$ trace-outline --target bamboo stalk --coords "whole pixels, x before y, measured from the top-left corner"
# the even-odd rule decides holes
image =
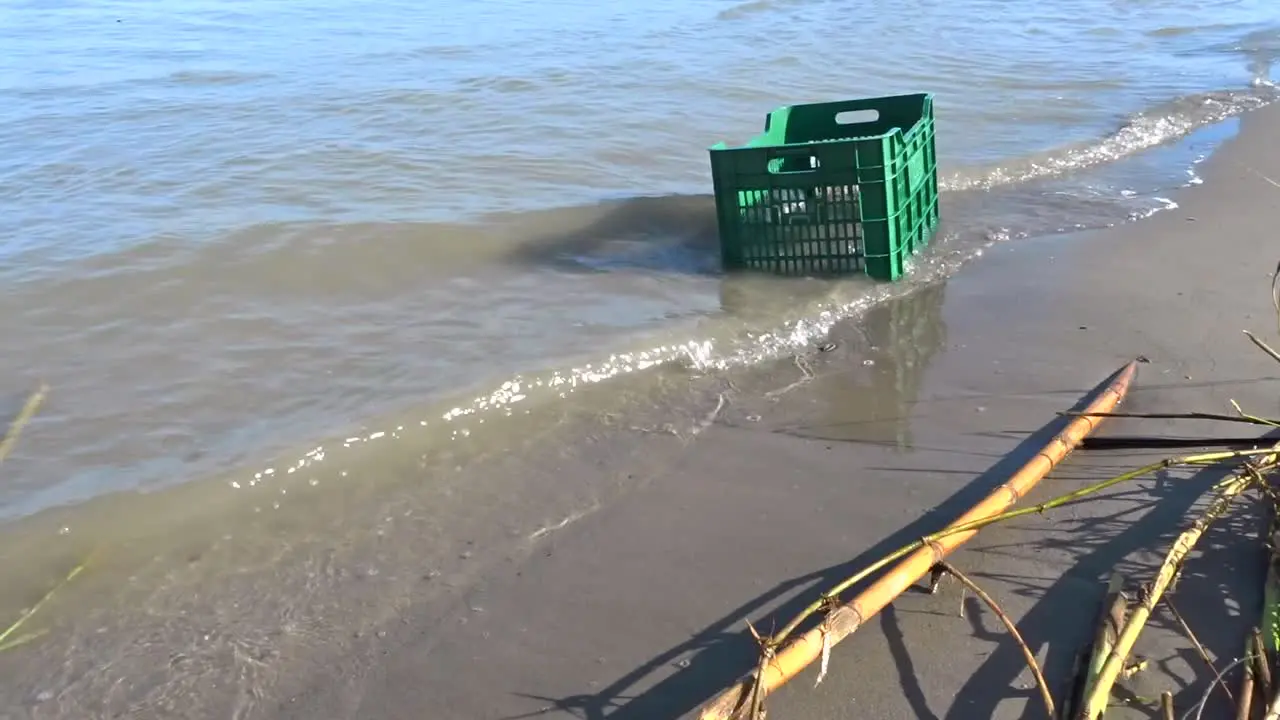
[[[1277,695],[1270,703],[1266,713],[1264,716],[1264,720],[1280,720],[1280,695]]]
[[[1263,592],[1263,614],[1260,630],[1266,649],[1273,653],[1280,649],[1280,522],[1274,498],[1270,498],[1267,505],[1266,536],[1266,568]]]
[[[1087,720],[1098,720],[1106,710],[1111,690],[1147,620],[1187,555],[1211,523],[1223,515],[1238,496],[1256,481],[1246,471],[1231,476],[1217,485],[1218,495],[1197,521],[1181,534],[1167,554],[1144,598],[1137,605],[1121,633],[1099,676],[1098,681],[1087,698],[1081,717]]]
[[[1262,634],[1258,628],[1254,628],[1250,637],[1252,658],[1251,665],[1255,667],[1259,687],[1264,697],[1271,697],[1273,689],[1273,684],[1270,659]]]
[[[43,384],[30,395],[20,412],[11,423],[7,432],[0,444],[0,463],[3,463],[12,450],[22,431],[38,411],[43,403],[48,391],[48,385]]]
[[[1171,467],[1217,464],[1230,460],[1275,453],[1272,448],[1234,451],[1218,451],[1165,459],[1038,504],[967,523],[958,523],[898,549],[837,585],[804,610],[773,638],[766,641],[765,646],[778,647],[789,633],[809,616],[831,605],[840,593],[895,561],[919,549],[955,534],[972,532],[993,524],[1034,514],[1042,514],[1049,510],[1064,506],[1128,481]],[[754,686],[754,675],[739,682],[736,687]],[[718,701],[725,702],[723,692]],[[741,714],[741,706],[735,712]],[[703,711],[710,706],[708,702]]]
[[[1113,573],[1109,581],[1107,592],[1099,609],[1098,618],[1093,639],[1087,647],[1088,653],[1080,671],[1073,693],[1069,717],[1073,717],[1078,714],[1084,700],[1091,691],[1120,630],[1125,622],[1127,611],[1127,601],[1122,591],[1122,577],[1117,573]]]
[[[1275,450],[1269,448],[1209,452],[1161,460],[1089,486],[1059,496],[1038,504],[967,522],[957,520],[954,524],[902,547],[889,554],[828,590],[820,599],[810,604],[772,638],[774,646],[782,643],[803,621],[832,604],[840,594],[889,565],[921,549],[958,534],[971,534],[990,525],[1030,515],[1039,514],[1083,499],[1129,481],[1172,467],[1215,464],[1229,460],[1272,454]]]
[[[1244,664],[1240,690],[1240,700],[1237,706],[1236,720],[1250,720],[1252,713],[1252,706],[1255,684],[1255,674],[1254,663],[1250,661]],[[1252,651],[1253,637],[1246,638],[1245,651],[1243,657],[1248,658]]]
[[[976,534],[979,524],[1001,514],[1031,489],[1073,449],[1101,423],[1100,419],[1077,417],[1008,481],[954,522],[944,537],[929,539],[916,549],[900,553],[908,556],[893,570],[880,578],[850,602],[835,608],[820,625],[783,646],[763,669],[719,694],[700,709],[699,720],[722,720],[741,715],[745,700],[753,695],[754,690],[766,696],[784,684],[850,634],[918,580],[955,548]],[[1117,375],[1106,389],[1090,403],[1087,409],[1094,412],[1112,411],[1126,394],[1137,370],[1137,361],[1130,361]],[[857,581],[852,579],[825,596],[818,607],[831,603],[841,590]],[[799,624],[794,620],[784,632],[783,637]],[[973,529],[959,529],[972,524]]]
[[[1057,716],[1055,706],[1043,673],[1035,657],[1011,618],[1002,610],[995,600],[972,580],[944,560],[940,566],[971,591],[991,609],[1004,625],[1019,647],[1036,682],[1049,719],[1056,720]]]

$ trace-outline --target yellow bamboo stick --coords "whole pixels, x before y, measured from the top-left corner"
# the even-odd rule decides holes
[[[1223,515],[1238,496],[1256,480],[1247,470],[1229,477],[1217,485],[1218,495],[1197,521],[1180,535],[1167,554],[1149,589],[1131,614],[1087,698],[1081,716],[1085,720],[1100,720],[1107,707],[1112,688],[1146,622],[1186,557],[1211,523]],[[1267,461],[1274,462],[1275,455],[1269,455]]]
[[[1102,418],[1076,417],[1036,455],[1002,485],[923,546],[905,549],[886,558],[884,565],[901,556],[901,562],[852,600],[835,608],[820,625],[791,640],[774,652],[777,643],[798,627],[798,618],[773,639],[757,672],[719,694],[699,709],[698,720],[723,720],[740,717],[758,707],[761,700],[817,660],[927,573],[953,550],[975,535],[980,527],[1005,511],[1033,487],[1102,422]],[[1137,362],[1129,362],[1115,377],[1107,389],[1091,402],[1087,412],[1111,412],[1126,394],[1137,369]],[[852,578],[822,599],[819,607],[854,582]]]

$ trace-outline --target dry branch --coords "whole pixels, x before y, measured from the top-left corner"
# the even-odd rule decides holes
[[[1273,681],[1268,651],[1265,646],[1263,634],[1255,627],[1250,637],[1252,660],[1251,665],[1256,671],[1258,686],[1264,697],[1271,697],[1273,690]]]
[[[1245,662],[1242,676],[1240,692],[1240,699],[1237,709],[1236,720],[1251,720],[1252,704],[1255,685],[1255,670],[1253,662]],[[1251,652],[1252,644],[1252,635],[1246,642],[1244,657],[1248,658]]]
[[[1217,669],[1207,650],[1168,596],[1164,596],[1163,600],[1165,605],[1183,632],[1196,650],[1198,654],[1211,673],[1217,673]],[[1218,675],[1218,684],[1229,701],[1234,704],[1235,700],[1224,679]]]
[[[774,656],[753,675],[737,683],[703,706],[699,713],[700,720],[720,720],[741,716],[749,699],[766,697],[832,648],[923,576],[952,550],[974,535],[982,527],[1010,514],[1003,512],[1026,493],[1091,432],[1101,421],[1084,417],[1072,420],[1066,428],[1007,482],[941,532],[900,550],[828,592],[773,638],[766,648]],[[1111,384],[1090,403],[1089,410],[1099,412],[1111,411],[1125,395],[1137,369],[1137,362],[1129,362],[1114,378]],[[862,578],[902,557],[901,563],[848,603],[837,605],[839,594]],[[832,608],[822,623],[784,646],[782,642],[807,617],[824,608]]]
[[[1234,474],[1216,485],[1217,496],[1196,522],[1181,534],[1167,554],[1154,579],[1125,625],[1090,694],[1086,699],[1082,717],[1088,720],[1098,720],[1106,710],[1112,687],[1124,666],[1125,661],[1155,606],[1181,567],[1183,562],[1210,524],[1225,514],[1234,500],[1255,482],[1256,470],[1249,466],[1244,471]],[[1267,462],[1274,463],[1274,448]]]
[[[1000,607],[995,600],[970,579],[947,562],[944,561],[938,564],[985,603],[1002,622],[1019,647],[1036,682],[1049,719],[1055,720],[1057,716],[1054,702],[1042,671],[1034,655],[1011,619]]]
[[[1081,660],[1073,685],[1065,717],[1074,717],[1079,714],[1084,698],[1088,696],[1126,618],[1127,612],[1127,599],[1122,591],[1123,579],[1119,573],[1113,572],[1108,582],[1107,591],[1099,608],[1094,635],[1081,654]]]

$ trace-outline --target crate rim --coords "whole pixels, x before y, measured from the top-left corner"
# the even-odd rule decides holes
[[[816,101],[801,103],[794,103],[778,106],[766,113],[766,117],[778,112],[803,107],[812,107],[853,100],[864,102],[910,98],[923,98],[931,107],[936,94],[932,92],[918,92],[866,97],[847,98],[843,100]],[[820,140],[801,143],[791,143],[769,146],[775,148],[788,148],[835,143],[844,143],[857,140],[883,139],[897,134],[904,135],[914,129],[918,122],[906,129],[897,127],[879,135],[857,136],[828,140]],[[728,152],[761,150],[760,146],[753,147],[749,144],[757,135],[736,145],[729,145],[727,141],[722,140],[706,148],[711,152]]]

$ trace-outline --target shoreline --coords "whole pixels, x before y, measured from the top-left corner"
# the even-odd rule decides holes
[[[621,695],[641,695],[613,713],[624,719],[687,712],[751,663],[741,620],[806,599],[864,548],[884,547],[909,529],[941,526],[1003,455],[1134,354],[1147,354],[1128,407],[1186,406],[1180,396],[1223,404],[1222,385],[1202,385],[1199,378],[1235,374],[1235,381],[1270,369],[1220,317],[1252,318],[1258,331],[1269,328],[1264,234],[1280,192],[1252,173],[1280,177],[1275,128],[1280,106],[1243,115],[1241,132],[1204,165],[1206,184],[1177,194],[1181,208],[1110,230],[997,244],[957,275],[876,307],[831,332],[838,349],[815,357],[808,371],[788,360],[712,377],[670,372],[655,387],[623,381],[619,394],[650,409],[637,416],[560,412],[509,451],[437,458],[428,469],[410,453],[383,467],[395,492],[367,508],[326,518],[333,526],[368,526],[370,536],[334,547],[323,527],[309,528],[285,548],[245,547],[217,528],[203,528],[200,540],[157,550],[142,533],[67,601],[63,628],[84,652],[119,658],[115,669],[95,670],[93,656],[59,660],[62,636],[28,656],[0,657],[0,689],[22,695],[14,704],[43,717],[50,676],[64,711],[90,713],[140,705],[167,718],[164,702],[188,692],[201,700],[181,716],[310,717],[398,718],[437,708],[436,717],[505,717],[559,705],[600,718]],[[852,711],[879,717],[967,716],[947,693],[1009,715],[1034,695],[1008,700],[982,696],[973,677],[925,655],[926,636],[944,644],[943,658],[994,652],[984,676],[1013,672],[1002,639],[973,638],[950,599],[905,600],[836,651],[823,689],[785,690],[774,702],[787,714],[840,717],[837,694],[862,698]],[[992,529],[955,558],[1004,603],[1015,589],[983,575],[1011,571],[1093,592],[1069,547],[1044,547],[1027,556],[1005,555],[994,545],[1023,539],[1023,531]],[[1208,227],[1237,251],[1201,273],[1169,256],[1200,249],[1187,229]],[[1056,480],[1075,482],[1110,462],[1129,467],[1133,458],[1110,455],[1070,460]],[[150,676],[174,651],[194,661],[170,687]],[[1005,605],[1016,617],[1036,620],[1041,642],[1050,633],[1041,605],[1028,598]],[[267,538],[301,528],[306,512],[278,523],[242,518]],[[208,608],[192,598],[214,582],[235,607]],[[247,690],[217,692],[228,668],[249,674]],[[1198,339],[1203,326],[1229,350],[1223,358]],[[152,647],[123,635],[141,628],[164,640]],[[368,498],[373,489],[351,487],[337,499]],[[1086,607],[1054,617],[1070,626],[1093,606]],[[117,592],[110,573],[129,573],[130,582]],[[115,592],[108,604],[94,607],[94,593]],[[1130,288],[1134,267],[1149,281]],[[287,569],[278,589],[261,586]],[[582,437],[564,430],[597,425]],[[1237,168],[1247,157],[1263,170]],[[30,550],[73,555],[63,547]]]
[[[186,288],[164,269],[171,263],[210,263],[209,275],[234,281],[201,280],[179,294],[111,293],[112,299],[135,298],[105,314],[84,316],[88,343],[117,343],[100,330],[124,317],[151,317],[127,346],[166,336],[180,352],[153,376],[138,372],[146,358],[104,361],[100,375],[41,359],[60,352],[33,347],[29,361],[15,353],[10,375],[36,381],[30,368],[43,365],[56,394],[9,465],[22,480],[0,490],[1,522],[120,491],[152,492],[274,460],[298,460],[312,441],[337,440],[364,424],[384,426],[404,415],[415,421],[447,399],[469,404],[464,387],[486,396],[520,374],[543,378],[577,370],[570,361],[603,362],[613,353],[653,351],[638,339],[653,332],[659,345],[703,343],[713,337],[731,345],[736,331],[700,314],[724,309],[726,289],[714,273],[714,213],[711,197],[675,195],[505,215],[472,224],[335,225],[309,236],[304,227],[278,227],[284,238],[263,244],[271,227],[248,227],[232,235],[228,248],[192,247],[186,260],[162,259],[172,238],[135,256],[66,268],[64,280],[89,273],[99,283],[137,263],[140,288]],[[1077,145],[1062,146],[957,172],[954,191],[942,194],[956,238],[955,257],[929,256],[945,275],[988,241],[1054,233],[1078,222],[1095,227],[1157,211],[1166,189],[1177,187],[1194,157],[1215,146],[1242,109],[1275,99],[1270,91],[1240,89],[1193,92],[1123,118],[1120,128]],[[539,314],[543,321],[590,325],[602,316],[617,315],[562,345],[541,340],[545,328],[516,313],[513,333],[461,332],[454,316],[435,327],[436,315],[466,316],[467,301],[445,309],[423,306],[422,277],[407,261],[383,278],[391,295],[337,326],[352,328],[350,336],[323,339],[308,330],[324,323],[315,313],[328,302],[307,280],[322,264],[312,251],[342,256],[363,233],[372,233],[391,255],[420,261],[441,259],[437,249],[420,258],[421,238],[438,233],[458,249],[444,267],[489,268],[479,277],[459,278],[458,296],[527,272],[535,285],[540,271],[551,270],[549,286],[577,282],[603,269],[614,294],[584,283],[577,298],[560,298],[564,311]],[[204,297],[225,282],[231,294],[284,307],[281,317],[244,318],[233,304],[184,306],[188,295]],[[40,295],[15,293],[12,317],[42,307],[28,325],[54,327],[67,322]],[[227,390],[210,394],[193,369],[207,358],[221,358],[233,372],[221,378]],[[755,303],[773,307],[775,324],[752,327],[757,333],[786,328],[778,310],[813,298],[770,297],[772,290],[755,290]],[[212,325],[206,337],[229,331],[221,346],[197,349],[201,339],[178,337],[203,323]],[[338,365],[316,360],[338,345],[349,350]],[[1109,196],[1092,191],[1117,184],[1137,190]],[[359,303],[360,289],[343,286],[336,293]],[[103,433],[102,426],[129,426],[129,433]],[[12,328],[19,347],[27,327]],[[452,354],[449,344],[476,350]],[[399,318],[379,313],[401,306]],[[170,305],[177,315],[154,314]],[[610,307],[590,310],[594,299]],[[619,266],[637,271],[612,274]]]
[[[687,449],[676,453],[640,487],[540,539],[541,552],[496,570],[467,590],[467,602],[451,611],[425,604],[395,620],[404,635],[364,666],[351,718],[394,718],[431,708],[438,717],[509,717],[516,714],[629,718],[685,716],[751,666],[755,655],[742,620],[767,626],[779,608],[810,600],[821,586],[867,557],[944,523],[1011,465],[1009,453],[1129,358],[1147,356],[1125,409],[1146,412],[1220,409],[1234,396],[1280,380],[1280,371],[1243,339],[1240,329],[1267,330],[1274,321],[1267,296],[1273,259],[1265,232],[1280,215],[1280,190],[1264,179],[1280,173],[1280,107],[1246,114],[1240,134],[1205,164],[1206,183],[1177,195],[1180,208],[1129,227],[999,246],[944,284],[945,298],[904,299],[832,334],[841,348],[811,365],[813,379],[774,402],[763,396],[802,377],[785,363],[735,378],[739,398]],[[1106,569],[1116,566],[1140,580],[1206,486],[1204,477],[1179,488],[1172,473],[1089,504],[1014,526],[986,529],[952,558],[1002,602],[1039,655],[1051,682],[1060,682],[1078,643],[1088,632]],[[807,717],[1020,717],[1035,697],[1016,650],[977,607],[957,618],[954,591],[935,597],[906,595],[833,653],[830,674],[820,689],[811,689],[812,668],[771,700],[774,712]],[[1260,574],[1238,569],[1258,555],[1246,526],[1216,527],[1190,562],[1176,598],[1215,658],[1231,658],[1257,605]],[[1137,652],[1156,666],[1126,685],[1138,697],[1172,688],[1179,707],[1192,705],[1208,678],[1165,617],[1142,635]],[[1154,453],[1077,452],[1027,502],[1139,465]],[[933,331],[940,350],[930,358],[865,354],[859,344]],[[340,700],[328,680],[300,693],[285,716],[300,718]],[[1204,433],[1181,422],[1146,423],[1139,432]],[[1138,423],[1113,419],[1104,433],[1128,433]],[[1145,716],[1140,707],[1113,711],[1117,718]],[[1202,241],[1220,244],[1202,255]]]
[[[332,450],[402,431],[419,432],[419,423],[435,425],[430,434],[439,435],[441,412],[446,422],[506,409],[525,410],[515,404],[504,407],[512,396],[547,390],[559,383],[576,388],[663,364],[711,360],[708,373],[785,360],[823,337],[822,327],[858,321],[867,308],[903,293],[920,291],[913,281],[928,285],[943,282],[992,247],[1078,233],[1082,230],[1061,228],[1030,234],[993,225],[984,229],[985,240],[943,245],[940,252],[915,257],[915,275],[894,286],[860,285],[861,277],[845,283],[783,286],[767,278],[726,279],[716,276],[718,294],[719,314],[679,318],[682,325],[649,327],[624,336],[611,336],[607,352],[583,351],[545,359],[522,369],[512,366],[479,375],[452,389],[429,394],[423,402],[391,404],[373,416],[350,422],[334,420],[308,426],[315,432],[274,436],[231,452],[209,448],[157,454],[157,462],[171,465],[164,474],[190,476],[186,479],[159,482],[153,478],[135,486],[105,480],[101,468],[83,472],[73,491],[60,487],[34,487],[21,502],[11,502],[0,514],[0,531],[47,517],[65,517],[100,504],[116,507],[123,498],[171,493],[191,496],[199,493],[194,487],[251,482],[256,474],[312,465],[316,450]],[[623,213],[674,214],[657,221],[665,233],[677,234],[676,224],[700,226],[690,241],[699,253],[712,253],[706,222],[714,220],[712,196],[670,195],[619,200],[620,205],[642,204]],[[1147,153],[1169,152],[1191,157],[1232,137],[1242,110],[1234,109],[1223,119],[1195,128],[1167,147],[1143,150]],[[36,432],[30,433],[8,464],[20,474],[57,449],[58,436],[42,431],[48,415],[65,413],[54,387],[54,406],[35,417]],[[1140,195],[1155,205],[1125,219],[1113,218],[1118,225],[1142,221],[1168,209],[1166,194],[1180,192],[1201,182],[1194,169],[1202,160],[1195,160],[1187,170],[1191,181]],[[942,201],[965,206],[960,214],[970,219],[985,202],[980,188],[989,181],[1001,186],[1014,181],[996,174],[944,195]],[[519,262],[539,263],[564,250],[559,239],[539,238],[507,248]],[[606,230],[618,231],[619,221],[608,220],[608,201],[597,205],[552,210],[599,216]],[[475,226],[474,233],[500,235],[511,244],[515,235],[510,218],[497,227]],[[775,338],[769,348],[740,342],[742,333]],[[243,440],[257,433],[244,426],[233,433]],[[545,394],[526,404],[554,401],[553,394]],[[145,471],[151,460],[130,469]],[[418,445],[431,443],[425,432]],[[525,387],[525,392],[509,390],[514,385]],[[1051,175],[1031,182],[1054,181]],[[701,276],[699,270],[680,282]],[[579,237],[569,247],[587,242]],[[1085,233],[1106,228],[1086,227]],[[948,229],[946,217],[940,234]]]

